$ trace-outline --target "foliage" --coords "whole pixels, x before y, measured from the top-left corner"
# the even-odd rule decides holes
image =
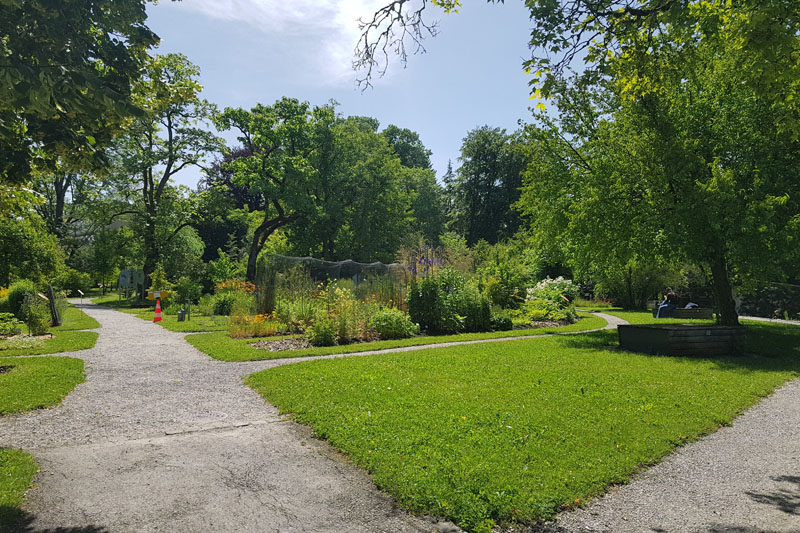
[[[627,265],[617,268],[611,268],[596,275],[597,282],[595,289],[595,296],[609,299],[614,305],[629,309],[645,309],[648,300],[657,299],[659,294],[667,287],[677,288],[685,285],[686,281],[680,270],[673,265],[657,264],[653,261],[640,262],[632,258]]]
[[[487,331],[491,330],[491,306],[488,298],[475,286],[467,282],[463,274],[447,266],[439,274],[429,276],[419,281],[412,280],[408,293],[408,307],[411,320],[419,325],[421,329],[429,333],[446,333]]]
[[[4,36],[0,54],[3,64],[0,79],[0,172],[0,182],[26,182],[35,161],[43,154],[50,157],[67,154],[85,166],[102,163],[102,149],[130,115],[142,113],[131,101],[131,85],[138,77],[148,49],[157,43],[158,37],[145,26],[145,3],[140,0],[122,0],[103,4],[101,9],[95,2],[50,2],[42,0],[3,1],[0,5],[0,35]]]
[[[22,319],[28,327],[29,333],[33,336],[37,336],[44,335],[48,330],[51,324],[51,314],[49,305],[37,296],[29,294],[27,294],[20,310]]]
[[[18,358],[0,358],[0,366],[12,366],[11,371],[0,374],[0,415],[23,412],[33,409],[48,407],[59,404],[66,395],[85,379],[84,370],[84,363],[81,359],[66,357],[44,357]]]
[[[526,290],[534,276],[535,262],[524,246],[513,242],[499,243],[492,246],[485,241],[481,241],[475,246],[474,251],[478,265],[476,270],[479,277],[485,285],[486,292],[493,304],[505,309],[519,308],[520,303],[526,298]]]
[[[407,314],[395,308],[386,308],[377,311],[369,317],[368,324],[371,329],[375,330],[381,339],[397,339],[410,337],[419,334],[419,326],[413,323]]]
[[[232,279],[236,279],[242,276],[244,272],[241,265],[232,260],[227,253],[219,249],[218,252],[218,258],[209,262],[209,271],[212,282],[216,285]]]
[[[478,530],[502,523],[529,526],[605,491],[608,486],[625,482],[634,472],[663,458],[675,448],[730,423],[741,412],[797,374],[800,329],[794,328],[792,351],[773,351],[770,359],[748,359],[725,365],[708,359],[658,358],[612,350],[614,333],[596,333],[581,337],[546,338],[533,341],[455,347],[399,354],[386,354],[280,366],[252,375],[245,381],[272,403],[347,454],[408,510],[449,518],[467,530]],[[773,333],[786,338],[787,333],[773,328]]]
[[[234,313],[229,324],[229,333],[231,338],[242,338],[265,337],[275,335],[285,331],[285,325],[280,321],[275,313],[268,315],[259,314],[252,316],[246,314]]]
[[[32,279],[38,281],[55,276],[56,272],[63,267],[63,253],[59,247],[58,241],[55,236],[47,232],[40,218],[36,215],[27,214],[23,217],[10,217],[0,216],[0,285],[8,286],[12,277]]]
[[[332,346],[337,344],[337,335],[338,329],[337,324],[331,315],[323,310],[319,310],[315,315],[313,322],[308,328],[306,335],[310,343],[314,346]]]
[[[513,320],[511,316],[506,312],[492,314],[490,322],[491,329],[495,331],[508,331],[513,329]]]
[[[84,294],[87,293],[92,284],[91,275],[83,273],[71,268],[67,268],[58,276],[53,285],[65,291],[72,296],[77,296],[80,289]]]
[[[482,239],[490,243],[512,236],[520,226],[520,217],[511,207],[519,198],[519,189],[522,184],[521,173],[524,169],[524,161],[514,148],[516,140],[502,129],[485,126],[473,130],[464,138],[459,159],[462,164],[458,169],[449,191],[452,196],[449,227],[465,237],[470,246]]]
[[[577,313],[573,303],[579,292],[579,287],[570,280],[559,277],[555,279],[545,278],[528,290],[524,310],[526,316],[533,322],[547,320],[573,322],[577,319]]]
[[[419,136],[419,134],[406,128],[400,128],[394,125],[388,125],[381,133],[387,140],[395,153],[400,159],[402,165],[409,168],[416,168],[428,170],[432,169],[430,158],[432,152],[425,148]]]
[[[196,302],[202,295],[202,285],[198,282],[189,277],[185,276],[178,279],[174,286],[176,292],[178,297],[178,301],[182,304],[188,299],[192,302]]]
[[[256,289],[255,285],[248,281],[240,280],[236,278],[232,278],[220,282],[215,285],[215,293],[219,294],[224,293],[239,293],[251,295],[255,293]]]
[[[477,333],[463,333],[452,335],[433,336],[419,335],[411,338],[375,341],[333,346],[271,352],[251,346],[248,339],[232,339],[226,331],[188,335],[185,339],[196,348],[214,359],[224,361],[247,361],[305,357],[347,353],[353,353],[394,348],[432,346],[443,343],[467,341],[477,341],[491,339],[509,339],[541,336],[550,334],[571,333],[602,328],[607,323],[601,318],[585,314],[580,321],[572,325]]]
[[[483,293],[473,283],[467,283],[454,297],[459,314],[463,317],[462,327],[461,331],[468,332],[483,332],[492,330],[491,311],[491,304],[487,295]]]
[[[15,317],[13,313],[0,312],[0,338],[14,335],[21,331],[21,329],[24,324]]]
[[[8,299],[9,311],[21,319],[23,316],[22,309],[26,295],[35,295],[37,292],[35,283],[27,279],[23,279],[16,282],[9,287],[8,292]]]
[[[180,54],[167,54],[149,58],[140,79],[134,85],[133,100],[146,112],[130,123],[114,146],[115,166],[113,175],[130,197],[121,206],[117,216],[132,214],[133,228],[142,241],[144,259],[143,270],[148,280],[157,263],[166,264],[167,257],[178,244],[183,244],[182,255],[189,248],[189,254],[196,257],[202,253],[194,243],[175,243],[176,235],[189,226],[194,208],[194,201],[185,192],[169,184],[177,173],[188,166],[202,164],[207,153],[217,151],[222,142],[204,127],[210,119],[213,106],[199,97],[202,87],[199,82],[199,69]]]
[[[213,301],[212,314],[216,315],[231,316],[236,309],[246,314],[252,313],[255,309],[255,301],[252,295],[246,292],[231,291],[219,292],[213,296]]]

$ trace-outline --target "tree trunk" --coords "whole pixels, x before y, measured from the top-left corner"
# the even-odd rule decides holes
[[[710,264],[711,269],[713,290],[715,305],[718,313],[718,323],[725,326],[739,326],[738,317],[726,262],[723,255],[719,254]]]
[[[148,214],[146,218],[146,224],[144,234],[144,243],[145,259],[143,267],[144,281],[144,291],[151,285],[151,275],[154,271],[159,260],[156,240],[154,220],[155,217]]]

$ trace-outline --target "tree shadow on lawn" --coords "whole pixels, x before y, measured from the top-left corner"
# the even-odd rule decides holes
[[[33,527],[35,516],[25,512],[16,507],[0,505],[0,533],[108,533],[108,529],[104,527],[91,525],[87,526],[62,527],[42,529]]]
[[[741,347],[742,355],[728,356],[683,356],[653,355],[636,352],[627,352],[632,354],[648,356],[698,360],[710,362],[724,370],[739,371],[787,371],[800,372],[800,327],[792,325],[764,324],[747,323],[746,328],[745,340]],[[557,341],[566,347],[577,349],[625,352],[620,349],[617,332],[612,329],[578,335],[566,335],[556,336]]]

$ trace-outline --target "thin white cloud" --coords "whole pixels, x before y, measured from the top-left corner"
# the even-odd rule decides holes
[[[380,6],[386,4],[384,0],[189,0],[183,6],[220,21],[244,24],[258,31],[266,43],[275,43],[285,50],[291,50],[292,60],[298,68],[324,75],[317,78],[336,85],[354,82],[355,76],[352,67],[354,48],[359,37],[358,18],[369,18]]]

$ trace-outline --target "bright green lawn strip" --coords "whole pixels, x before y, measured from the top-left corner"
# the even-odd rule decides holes
[[[53,338],[44,339],[40,338],[24,338],[0,340],[0,357],[23,356],[77,351],[92,348],[96,343],[99,333],[88,331],[55,331]]]
[[[701,324],[712,324],[716,322],[712,319],[696,319],[656,318],[652,316],[652,312],[648,311],[637,311],[617,309],[602,311],[626,320],[632,324],[684,324],[688,323]]]
[[[64,311],[61,317],[62,321],[62,326],[56,327],[50,329],[51,332],[84,330],[91,329],[96,329],[101,327],[99,323],[94,319],[81,310],[75,307],[70,305]]]
[[[66,357],[39,357],[35,358],[0,358],[0,366],[8,366],[12,367],[9,371],[0,373],[0,415],[56,405],[77,385],[85,380],[84,363],[81,359]]]
[[[0,449],[0,531],[20,531],[19,524],[24,514],[19,508],[23,501],[24,495],[31,483],[38,469],[32,456],[20,450]]]
[[[178,322],[177,315],[168,315],[162,314],[162,321],[157,323],[169,331],[180,332],[203,332],[224,331],[228,331],[227,321],[227,317],[216,317],[212,320],[210,316],[192,314],[190,321]],[[137,310],[136,316],[142,320],[152,321],[154,314],[153,310],[149,309],[147,310]]]
[[[445,517],[468,529],[479,529],[495,522],[533,522],[553,516],[558,510],[603,492],[610,484],[625,482],[638,468],[655,462],[681,444],[715,430],[789,378],[797,376],[800,369],[800,330],[760,327],[748,328],[749,341],[764,358],[709,359],[649,356],[617,351],[614,331],[545,338],[534,343],[513,341],[309,362],[282,366],[251,375],[246,382],[282,411],[311,426],[316,434],[351,456],[355,462],[373,474],[375,482],[411,510]]]
[[[186,337],[187,341],[201,351],[216,359],[226,361],[244,361],[289,358],[361,352],[412,346],[432,345],[451,342],[537,335],[560,332],[570,332],[602,328],[607,323],[601,318],[585,314],[582,319],[574,324],[562,327],[504,331],[484,333],[471,333],[437,336],[422,336],[405,339],[389,340],[346,345],[271,352],[253,347],[248,344],[261,339],[232,339],[225,333],[215,333],[192,335]]]

